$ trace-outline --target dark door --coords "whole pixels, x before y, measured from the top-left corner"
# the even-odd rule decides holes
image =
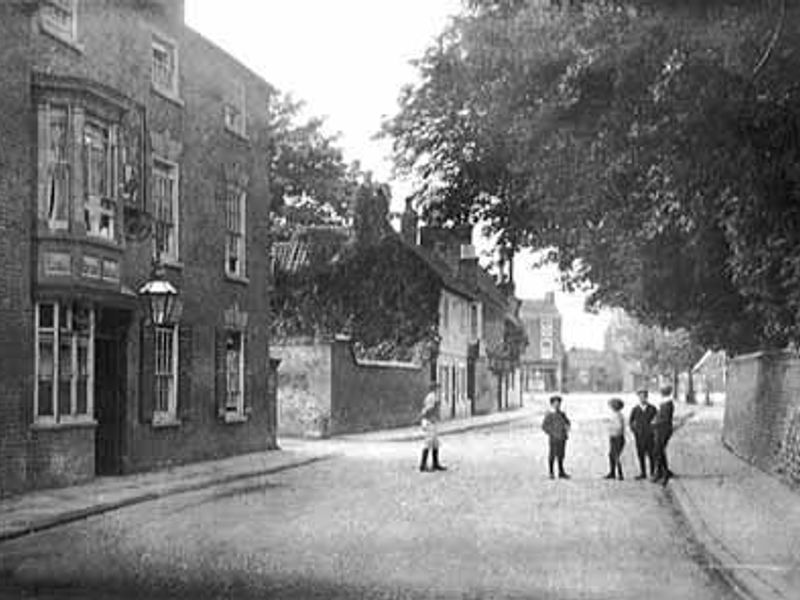
[[[120,334],[105,333],[101,330],[96,338],[95,345],[95,415],[98,423],[95,444],[95,452],[96,474],[101,475],[113,475],[121,473],[123,446],[123,426],[125,418],[125,402],[126,362],[124,338]]]
[[[475,416],[476,392],[476,381],[475,383],[476,371],[475,360],[470,358],[467,363],[467,395],[470,400],[470,414]]]

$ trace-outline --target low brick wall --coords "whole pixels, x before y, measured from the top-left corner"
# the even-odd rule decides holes
[[[763,469],[786,477],[800,483],[800,356],[791,352],[762,352],[732,359],[729,364],[723,440],[734,453]]]
[[[278,434],[284,436],[319,437],[411,425],[416,422],[426,392],[430,374],[429,366],[408,363],[357,361],[349,341],[342,339],[331,341],[302,341],[272,346],[272,355],[281,360],[278,375]]]

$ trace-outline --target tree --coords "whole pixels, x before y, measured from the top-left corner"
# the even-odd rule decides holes
[[[800,340],[800,169],[800,89],[792,75],[800,65],[800,35],[796,26],[800,9],[780,1],[709,0],[584,1],[580,10],[567,12],[543,9],[534,2],[475,1],[418,63],[420,83],[403,91],[399,113],[385,124],[384,133],[393,137],[398,170],[415,173],[421,181],[417,195],[429,219],[444,222],[487,221],[503,247],[542,249],[562,270],[566,287],[591,287],[590,304],[620,306],[646,323],[686,331],[701,344],[734,352]]]
[[[272,228],[278,239],[287,239],[298,226],[342,224],[348,221],[352,208],[353,197],[359,185],[368,175],[362,171],[358,163],[346,164],[337,137],[324,133],[324,120],[315,116],[304,121],[301,116],[303,105],[287,95],[276,95],[269,106],[270,116],[269,140],[271,144],[269,155],[271,177],[270,181],[271,195],[275,198],[276,214]]]

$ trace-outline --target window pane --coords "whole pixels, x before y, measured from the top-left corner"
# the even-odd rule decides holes
[[[53,396],[53,386],[52,381],[41,381],[40,379],[38,390],[38,417],[50,417],[54,416]]]
[[[80,339],[77,352],[77,359],[78,363],[77,368],[77,414],[82,415],[86,415],[88,408],[88,387],[89,365],[88,339]]]
[[[54,304],[39,304],[39,328],[54,328]]]
[[[53,395],[54,361],[54,341],[52,336],[42,336],[40,333],[39,346],[38,383],[38,416],[54,416]]]
[[[48,135],[49,141],[48,156],[47,218],[51,225],[55,222],[66,225],[69,213],[69,192],[70,180],[68,150],[68,112],[65,108],[51,107],[49,114]]]

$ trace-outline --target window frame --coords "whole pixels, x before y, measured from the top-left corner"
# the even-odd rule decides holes
[[[41,138],[44,147],[37,150],[44,155],[43,163],[47,173],[44,174],[46,187],[44,200],[48,205],[45,209],[44,219],[49,230],[54,231],[70,230],[70,218],[73,208],[73,196],[72,189],[75,169],[73,164],[72,151],[74,145],[71,141],[74,128],[73,117],[75,109],[67,103],[48,103],[43,108],[44,118],[40,125],[44,127]],[[65,205],[66,220],[53,218],[50,203],[51,188],[55,185],[53,179],[56,175],[50,173],[59,167],[66,169],[65,197],[63,201]],[[63,157],[59,161],[52,153],[54,115],[55,111],[63,111],[66,122],[63,143]]]
[[[153,207],[153,215],[155,231],[153,238],[153,256],[157,259],[162,259],[168,263],[178,263],[181,257],[180,246],[180,168],[179,163],[154,155],[151,182],[151,192]],[[172,223],[173,251],[165,253],[158,249],[158,223],[162,221],[159,217],[159,197],[156,193],[156,184],[157,172],[167,173],[167,178],[172,180],[172,195],[171,201]]]
[[[555,352],[553,339],[549,337],[541,338],[540,345],[540,355],[543,360],[553,360]]]
[[[117,240],[119,236],[120,218],[119,201],[117,196],[118,190],[119,173],[118,156],[119,151],[118,140],[118,125],[105,119],[87,113],[83,126],[83,148],[80,159],[84,174],[83,183],[83,215],[87,236],[111,241]],[[88,132],[92,129],[98,130],[105,133],[104,163],[102,167],[104,174],[104,189],[96,190],[91,190],[92,166],[91,146]],[[103,228],[99,226],[97,231],[91,230],[92,214],[97,215],[97,222],[102,223],[103,217],[109,217],[110,226],[107,234],[102,234]]]
[[[154,396],[152,422],[154,427],[178,423],[178,402],[179,374],[178,370],[179,360],[179,325],[175,325],[154,327],[153,370],[153,392]],[[159,334],[169,333],[171,337],[170,346],[170,357],[171,363],[167,371],[161,373],[159,366],[162,361],[159,360],[159,353],[162,346],[159,342]],[[159,379],[166,379],[169,383],[166,410],[161,410],[160,404],[159,387]]]
[[[245,409],[245,395],[246,391],[245,386],[246,381],[245,372],[246,335],[243,330],[230,329],[225,331],[225,395],[223,405],[224,418],[226,422],[236,421],[240,421],[246,418]],[[235,402],[231,402],[231,396],[234,391],[231,387],[232,379],[230,369],[228,342],[232,335],[238,342],[238,377],[235,379],[238,386],[238,396],[235,400]]]
[[[247,191],[245,187],[229,181],[226,185],[225,196],[225,250],[224,271],[227,277],[240,280],[245,280],[247,276],[246,263],[246,223],[247,201]],[[231,243],[236,240],[236,269],[230,269],[232,256]],[[238,224],[238,229],[230,228],[235,220]],[[236,205],[238,214],[234,214],[231,208]]]
[[[179,54],[179,46],[175,40],[159,32],[152,32],[150,48],[150,66],[151,72],[150,79],[152,89],[170,99],[175,100],[179,98],[180,63]],[[156,58],[155,54],[157,50],[162,51],[170,57],[172,67],[168,84],[162,81],[157,77]]]
[[[226,130],[242,138],[247,139],[247,115],[246,86],[242,81],[238,81],[234,84],[235,90],[232,98],[227,99],[223,105],[223,123]],[[229,121],[229,114],[239,117],[238,121]]]
[[[74,329],[74,312],[78,302],[37,301],[34,306],[34,326],[35,330],[34,349],[34,386],[33,419],[34,425],[54,426],[87,423],[94,423],[95,339],[95,309],[93,305],[83,305],[88,311],[89,320],[88,336],[84,336],[86,340],[86,413],[78,413],[78,381],[81,377],[79,351],[81,334]],[[68,414],[60,414],[59,391],[62,370],[60,362],[62,342],[61,310],[62,306],[66,308],[68,317],[72,323],[68,332],[70,351],[70,397],[69,402],[70,410]],[[43,333],[50,334],[52,346],[52,381],[49,401],[52,410],[50,415],[40,415],[40,406],[45,399],[40,397],[40,376],[41,342]],[[41,308],[46,305],[52,306],[53,320],[51,327],[41,327]]]

